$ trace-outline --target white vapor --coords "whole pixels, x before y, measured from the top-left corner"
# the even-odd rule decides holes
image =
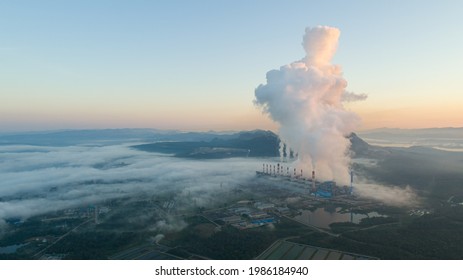
[[[402,188],[395,186],[384,186],[376,184],[368,183],[357,183],[355,186],[355,193],[362,197],[374,199],[382,202],[388,205],[400,207],[415,207],[420,205],[420,199],[413,189],[409,186]]]
[[[342,101],[351,101],[365,99],[366,95],[359,95],[346,91],[347,81],[343,78],[340,66],[331,64],[331,60],[337,48],[340,31],[336,28],[324,26],[318,26],[313,28],[306,28],[302,45],[305,49],[306,55],[303,59],[281,67],[277,70],[266,72],[267,84],[259,85],[255,91],[255,103],[262,108],[263,112],[269,115],[271,119],[279,124],[279,136],[289,149],[293,150],[298,156],[298,167],[305,169],[316,169],[318,178],[329,180],[334,179],[339,182],[345,184],[349,182],[348,168],[349,164],[349,157],[347,153],[350,143],[346,136],[356,128],[360,119],[352,112],[346,111],[343,106]]]

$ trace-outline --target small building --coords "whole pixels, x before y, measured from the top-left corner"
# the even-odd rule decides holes
[[[258,211],[250,213],[247,215],[250,219],[259,219],[263,218],[268,217],[268,214],[265,212],[261,211]]]
[[[290,214],[290,209],[287,207],[279,207],[275,208],[275,211],[280,215],[286,215]]]
[[[260,210],[266,211],[271,209],[275,207],[276,206],[272,203],[266,203],[260,202],[256,202],[255,204],[254,202],[254,207]]]
[[[232,216],[224,217],[220,219],[222,221],[226,223],[227,224],[233,224],[242,222],[242,218],[240,216],[234,215]]]

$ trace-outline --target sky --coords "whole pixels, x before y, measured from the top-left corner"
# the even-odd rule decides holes
[[[332,62],[341,66],[350,91],[368,94],[367,101],[345,104],[347,109],[358,114],[362,121],[359,130],[383,127],[408,128],[463,126],[463,87],[460,76],[463,59],[463,1],[258,1],[103,1],[0,1],[0,131],[106,128],[148,128],[194,130],[276,129],[276,125],[253,104],[255,88],[266,82],[266,72],[301,59],[305,55],[301,43],[305,28],[309,26],[326,25],[338,28],[341,32],[339,46]]]

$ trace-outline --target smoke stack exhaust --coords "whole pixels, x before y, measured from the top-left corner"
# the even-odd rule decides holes
[[[317,168],[319,179],[331,178],[344,184],[348,184],[350,158],[346,152],[350,146],[350,142],[345,136],[356,130],[360,120],[356,114],[344,108],[345,102],[350,102],[366,99],[366,94],[355,94],[347,89],[347,82],[343,76],[343,72],[341,67],[332,63],[332,59],[337,49],[340,32],[337,28],[325,26],[318,26],[311,28],[306,28],[302,41],[302,45],[305,51],[305,56],[298,60],[267,72],[266,77],[266,83],[259,85],[255,90],[255,104],[278,125],[278,134],[281,139],[279,149],[281,159],[289,158],[288,153],[297,154],[299,165],[306,166],[310,163]]]

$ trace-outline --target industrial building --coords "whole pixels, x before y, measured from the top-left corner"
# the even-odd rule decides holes
[[[280,179],[298,183],[305,188],[307,188],[310,195],[321,198],[332,198],[336,196],[343,195],[353,195],[353,171],[350,171],[350,186],[338,186],[335,181],[327,181],[321,182],[316,180],[315,174],[315,170],[312,170],[312,175],[310,179],[303,176],[304,172],[301,168],[300,173],[297,172],[296,168],[291,168],[282,164],[278,163],[276,164],[263,164],[262,171],[256,171],[256,175],[262,177],[278,178]],[[289,171],[292,169],[292,172]]]

